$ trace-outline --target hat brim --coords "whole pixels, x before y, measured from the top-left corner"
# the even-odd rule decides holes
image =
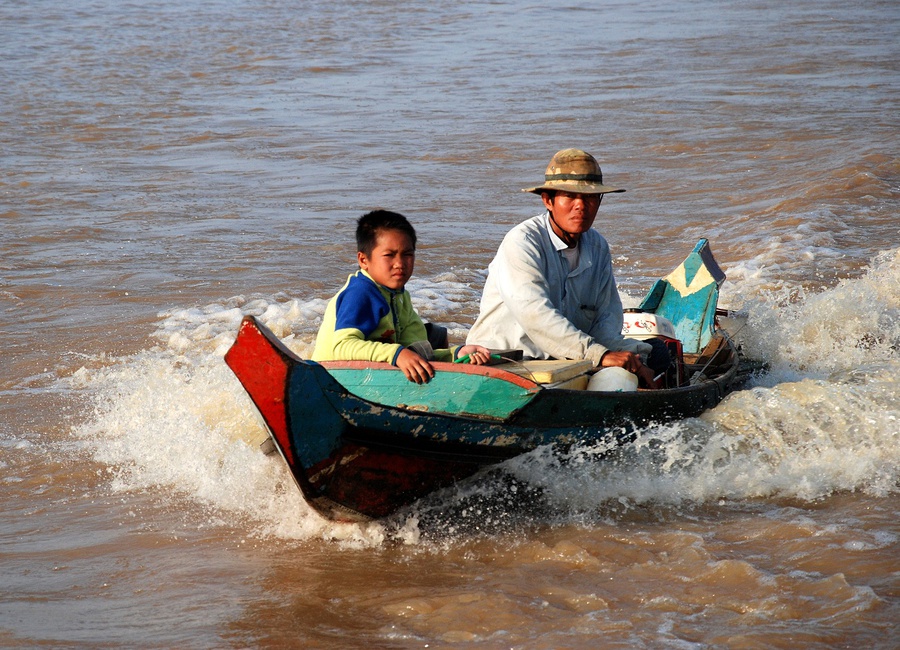
[[[627,190],[604,185],[600,183],[586,181],[582,181],[562,180],[564,181],[550,181],[538,186],[529,188],[524,188],[520,191],[538,194],[544,191],[562,191],[583,194],[595,194],[618,193],[624,192]]]

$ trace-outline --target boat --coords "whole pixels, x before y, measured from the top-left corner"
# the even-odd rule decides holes
[[[399,369],[389,364],[360,361],[315,362],[300,358],[253,316],[245,316],[225,360],[246,390],[265,424],[273,446],[283,458],[308,504],[325,518],[338,521],[365,521],[386,517],[434,491],[467,478],[486,468],[547,445],[562,449],[578,444],[610,448],[630,442],[639,426],[695,416],[719,403],[742,379],[740,350],[731,336],[717,325],[718,290],[725,277],[714,258],[707,239],[701,239],[687,258],[669,275],[656,281],[638,308],[626,312],[624,333],[633,336],[659,335],[654,326],[667,323],[664,339],[679,361],[666,376],[669,386],[657,389],[617,390],[587,390],[595,369],[585,360],[518,360],[505,353],[492,365],[433,362],[436,374],[428,384],[411,383]]]

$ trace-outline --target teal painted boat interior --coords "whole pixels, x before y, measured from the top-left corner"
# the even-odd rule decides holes
[[[329,373],[352,394],[365,400],[390,406],[432,413],[445,413],[453,415],[470,415],[503,420],[533,399],[535,389],[529,389],[504,380],[500,378],[471,373],[437,372],[430,382],[420,385],[409,381],[401,371],[393,371],[362,369],[328,369]]]
[[[667,277],[656,281],[638,308],[663,316],[672,322],[685,353],[698,354],[712,339],[715,328],[715,314],[718,301],[719,287],[725,279],[725,275],[713,257],[707,239],[701,239],[685,260]]]

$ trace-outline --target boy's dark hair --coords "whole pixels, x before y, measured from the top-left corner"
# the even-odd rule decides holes
[[[356,238],[358,251],[369,257],[377,242],[378,230],[397,230],[406,234],[410,239],[414,249],[417,241],[415,230],[406,218],[398,213],[378,209],[370,212],[360,217],[357,223]]]

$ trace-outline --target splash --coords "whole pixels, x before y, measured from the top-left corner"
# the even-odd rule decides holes
[[[630,507],[647,504],[679,505],[762,498],[795,498],[811,502],[841,491],[862,491],[877,497],[895,493],[900,485],[900,308],[900,249],[880,253],[862,277],[840,282],[836,287],[808,295],[798,291],[761,293],[747,301],[749,319],[741,338],[750,357],[765,360],[770,369],[751,388],[735,393],[701,417],[642,429],[634,445],[615,450],[597,462],[597,449],[577,449],[561,460],[550,456],[523,457],[508,464],[517,477],[542,487],[557,509],[580,515],[609,502]]]
[[[507,468],[518,478],[541,490],[559,519],[566,521],[649,505],[667,507],[694,506],[762,498],[793,499],[812,502],[839,492],[861,491],[879,498],[896,492],[900,478],[900,453],[897,439],[900,422],[896,387],[876,377],[861,385],[842,385],[816,380],[783,383],[773,388],[759,387],[733,394],[716,408],[698,418],[641,429],[634,444],[602,454],[595,448],[578,448],[561,457],[544,452],[511,460]]]
[[[900,477],[900,396],[896,379],[900,370],[900,273],[897,250],[880,254],[864,275],[815,294],[760,292],[742,297],[750,317],[741,338],[751,356],[767,361],[770,372],[699,418],[641,429],[634,444],[618,449],[579,448],[562,455],[543,448],[427,499],[387,522],[359,525],[327,523],[306,505],[281,459],[259,452],[266,433],[251,402],[222,360],[245,313],[257,316],[300,356],[309,356],[326,301],[318,299],[304,301],[283,296],[234,298],[201,308],[178,309],[162,314],[152,350],[84,367],[67,380],[70,389],[86,394],[93,413],[75,432],[97,460],[109,466],[111,490],[149,491],[194,503],[260,535],[292,540],[325,539],[353,547],[379,546],[389,540],[418,545],[423,529],[438,526],[446,533],[509,529],[522,522],[577,522],[649,505],[678,506],[764,498],[815,500],[840,491],[861,491],[878,496],[896,493]],[[473,291],[469,286],[442,278],[414,286],[413,299],[437,312],[468,299]],[[463,327],[453,323],[451,331],[462,337]]]
[[[860,491],[878,498],[893,494],[900,488],[900,314],[900,249],[878,254],[864,275],[819,292],[761,290],[753,283],[744,303],[750,317],[740,337],[749,356],[766,362],[770,370],[746,390],[733,393],[717,407],[697,418],[640,429],[634,444],[617,449],[578,448],[561,455],[544,448],[506,463],[504,469],[519,482],[513,490],[501,480],[479,482],[469,493],[455,492],[453,500],[475,505],[461,508],[456,518],[476,528],[498,517],[487,504],[504,503],[507,525],[516,492],[528,491],[529,516],[540,510],[547,519],[556,523],[591,521],[638,508],[700,506],[755,499],[798,499],[810,503],[839,492]],[[429,504],[419,515],[427,515],[435,508]]]
[[[321,298],[302,300],[279,294],[272,296],[238,296],[202,307],[174,309],[164,313],[153,337],[157,346],[132,356],[87,364],[66,380],[68,389],[84,394],[93,410],[85,423],[76,427],[74,433],[87,445],[95,459],[109,466],[110,488],[121,492],[149,491],[184,499],[250,527],[255,534],[293,540],[324,538],[353,548],[384,544],[388,531],[381,523],[356,525],[327,522],[307,506],[281,458],[262,454],[258,445],[268,437],[254,406],[223,360],[244,315],[254,315],[299,356],[309,358],[327,301]],[[445,273],[437,278],[411,283],[415,304],[425,318],[459,310],[459,303],[470,303],[477,291],[455,274]],[[416,528],[402,523],[391,525],[390,538],[413,544],[419,539]],[[465,326],[443,320],[453,338],[464,339]]]
[[[829,374],[866,373],[869,367],[884,364],[895,366],[900,358],[900,248],[880,253],[860,278],[841,281],[836,287],[815,293],[799,287],[762,293],[749,300],[750,328],[745,340],[753,356],[766,359],[776,370],[806,376],[823,377]]]
[[[81,368],[69,379],[70,388],[86,393],[93,405],[92,416],[74,432],[89,447],[95,459],[109,466],[110,488],[120,492],[155,492],[162,498],[181,498],[250,528],[255,535],[299,540],[321,537],[354,547],[382,544],[385,533],[380,525],[359,526],[326,522],[306,505],[280,457],[263,455],[258,446],[268,436],[251,402],[222,359],[244,314],[252,313],[280,335],[300,354],[309,353],[308,332],[315,329],[314,319],[324,307],[320,301],[236,298],[200,309],[175,310],[165,314],[155,336],[163,345],[99,368]]]

